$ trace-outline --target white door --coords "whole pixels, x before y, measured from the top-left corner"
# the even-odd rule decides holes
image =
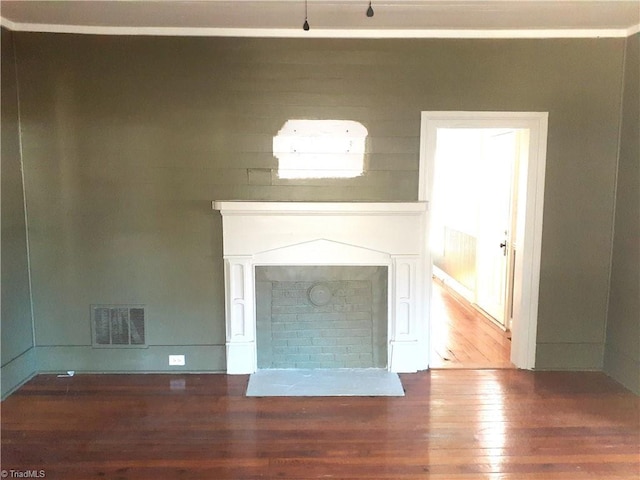
[[[499,131],[489,129],[484,131],[479,173],[480,186],[478,194],[476,253],[476,304],[503,326],[506,326],[507,282],[511,240],[511,227],[513,172],[516,159],[516,130]]]

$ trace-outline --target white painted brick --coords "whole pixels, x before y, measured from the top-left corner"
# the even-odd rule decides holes
[[[293,338],[298,338],[297,332],[293,331],[288,331],[284,330],[286,331],[278,331],[272,332],[272,340],[287,340]]]
[[[364,331],[365,330],[370,333],[371,331],[371,322],[363,320],[356,320],[354,321],[347,321],[343,322],[344,328],[348,328],[350,332],[351,331],[358,330]]]
[[[363,342],[363,338],[367,338],[365,337],[340,337],[335,339],[336,341],[336,345],[361,345]]]
[[[301,321],[316,322],[329,321],[333,321],[340,320],[341,316],[336,313],[308,313],[304,314],[299,314],[297,318]]]
[[[298,313],[298,308],[294,305],[288,306],[276,305],[272,305],[272,313],[273,315],[282,314],[294,314]]]
[[[262,341],[271,342],[271,368],[332,368],[353,366],[360,367],[373,367],[373,349],[380,349],[372,345],[374,309],[373,305],[374,299],[386,294],[386,290],[379,291],[372,285],[371,280],[339,280],[329,274],[330,280],[324,280],[329,284],[333,294],[331,302],[324,306],[316,306],[311,304],[308,298],[308,289],[318,281],[270,281],[271,301],[265,308],[270,308],[270,312],[259,318],[259,328],[269,328],[268,338]],[[287,273],[277,274],[282,278],[295,278],[297,274]]]
[[[324,353],[333,353],[331,352],[324,352],[324,350],[328,347],[316,346],[298,346],[297,349],[298,353],[302,354],[306,354],[310,355],[310,358],[313,359],[315,355],[318,355]]]
[[[322,347],[318,347],[316,348],[321,348],[323,354],[324,353],[329,353],[338,355],[345,354],[349,353],[348,348],[347,346],[326,346]]]
[[[291,363],[308,361],[310,360],[309,355],[303,354],[289,354],[285,355],[284,360]]]
[[[272,315],[272,322],[275,323],[283,323],[294,322],[298,321],[297,314],[293,313],[288,313],[290,314],[276,314]]]
[[[318,329],[319,330],[306,328],[306,329],[296,331],[297,336],[301,338],[316,338],[322,336],[322,330]]]
[[[300,362],[296,363],[295,368],[307,369],[328,368],[340,368],[344,367],[344,362],[334,360],[330,361],[326,360],[322,362],[314,361],[304,362]]]
[[[314,345],[325,346],[329,346],[336,345],[336,339],[334,338],[327,338],[321,337],[323,338],[316,338],[312,339],[312,344]]]
[[[368,329],[349,329],[345,331],[345,336],[349,335],[350,336],[359,337],[363,336],[367,337],[371,337],[371,331]]]
[[[356,353],[361,354],[365,353],[370,354],[372,353],[372,345],[370,344],[364,344],[360,345],[352,345],[345,347],[343,347],[349,351],[346,353]]]

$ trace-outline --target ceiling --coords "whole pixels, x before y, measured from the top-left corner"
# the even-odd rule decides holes
[[[305,18],[305,0],[239,0],[231,1],[117,0],[53,1],[1,0],[0,7],[2,25],[13,30],[30,31],[117,34],[281,36],[406,37],[570,37],[627,36],[640,31],[640,0],[372,0],[375,16],[367,17],[368,0],[308,0],[307,13],[311,28],[307,33],[301,28]]]

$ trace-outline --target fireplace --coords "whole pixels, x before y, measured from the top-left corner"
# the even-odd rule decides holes
[[[257,369],[387,368],[387,352],[388,338],[388,268],[380,266],[255,266]]]
[[[386,273],[387,343],[385,365],[392,372],[414,372],[428,367],[427,301],[429,288],[426,249],[426,202],[386,203],[293,202],[259,202],[215,201],[212,208],[221,212],[223,223],[227,374],[252,374],[258,369],[256,305],[256,267],[268,266],[287,267],[371,266],[384,268]],[[314,293],[319,301],[323,300],[322,282],[316,282],[318,289]]]

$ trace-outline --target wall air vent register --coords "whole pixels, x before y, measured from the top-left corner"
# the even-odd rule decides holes
[[[147,346],[145,332],[145,308],[141,305],[92,305],[91,310],[92,338],[92,347],[105,348],[129,348],[134,347],[143,348]]]

